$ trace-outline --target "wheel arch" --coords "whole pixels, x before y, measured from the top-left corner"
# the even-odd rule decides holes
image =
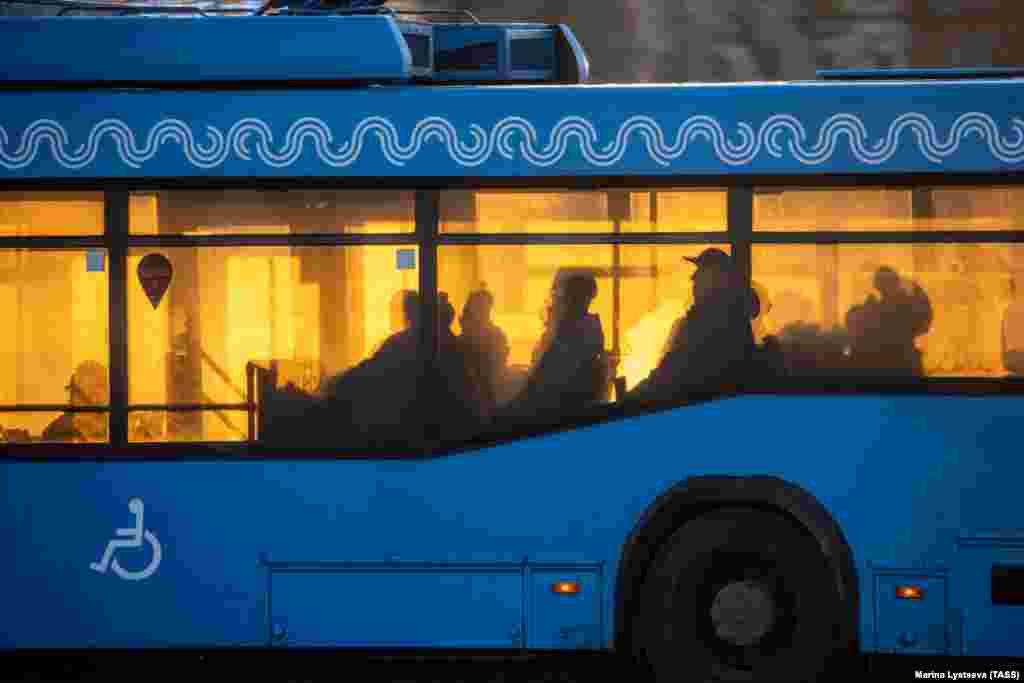
[[[726,506],[740,506],[772,510],[782,513],[814,537],[831,567],[844,609],[840,625],[840,637],[851,654],[858,653],[860,644],[859,614],[859,584],[853,553],[839,526],[824,505],[802,487],[777,477],[769,476],[751,476],[747,477],[711,475],[687,478],[660,494],[644,511],[623,545],[615,583],[613,649],[630,654],[633,648],[630,624],[632,617],[631,608],[638,589],[660,545],[684,523],[711,510]]]

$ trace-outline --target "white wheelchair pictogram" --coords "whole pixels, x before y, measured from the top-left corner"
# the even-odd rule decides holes
[[[144,522],[143,518],[144,506],[143,501],[139,498],[133,498],[129,503],[129,508],[135,518],[135,524],[133,528],[115,530],[115,535],[123,538],[116,538],[109,541],[105,551],[99,563],[90,563],[90,569],[104,574],[109,566],[117,576],[125,580],[136,581],[145,579],[152,575],[158,567],[162,556],[160,543],[150,531],[144,529]],[[152,546],[153,556],[148,565],[141,571],[127,571],[120,566],[114,554],[118,548],[140,548],[143,544],[143,539]]]

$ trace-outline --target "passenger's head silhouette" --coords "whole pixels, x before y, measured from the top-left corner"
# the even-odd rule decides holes
[[[463,329],[477,329],[490,322],[494,301],[492,294],[486,289],[486,285],[481,284],[481,288],[471,293],[467,300],[460,317],[460,323]]]
[[[106,368],[100,363],[93,361],[85,361],[77,366],[66,388],[70,392],[71,404],[78,405],[96,406],[108,404],[109,400],[109,381]]]
[[[736,280],[736,271],[735,266],[730,256],[722,250],[715,248],[708,248],[695,258],[686,257],[686,260],[696,265],[697,269],[692,276],[693,284],[693,294],[695,303],[706,303],[723,291],[733,286]]]
[[[587,312],[591,302],[597,295],[597,285],[596,278],[590,273],[577,273],[569,276],[565,284],[564,299],[566,310],[571,315],[579,316]]]
[[[556,274],[552,287],[548,309],[548,325],[552,324],[564,319],[575,319],[582,318],[588,311],[590,304],[597,294],[597,283],[596,276],[587,270],[563,269]]]
[[[884,266],[880,266],[876,272],[873,279],[873,286],[882,294],[883,298],[897,297],[903,293],[903,283],[898,273],[890,267]]]

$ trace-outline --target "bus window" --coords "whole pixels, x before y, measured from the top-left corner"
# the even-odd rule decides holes
[[[5,312],[6,330],[0,341],[0,405],[12,410],[0,411],[0,427],[9,440],[38,441],[106,440],[106,413],[84,412],[63,413],[31,408],[35,406],[76,406],[80,408],[106,408],[109,402],[108,357],[108,278],[104,251],[38,251],[9,249],[0,251],[0,309]],[[62,423],[48,429],[57,418],[64,418]]]
[[[130,234],[145,235],[165,234],[182,235],[307,234],[358,234],[411,233],[414,229],[414,195],[410,192],[385,191],[285,190],[269,192],[238,190],[215,190],[141,192],[133,193],[130,200]]]
[[[587,404],[614,401],[613,380],[621,377],[627,390],[648,376],[660,361],[676,323],[692,303],[692,265],[683,257],[696,257],[707,245],[452,245],[439,249],[439,289],[448,296],[455,314],[450,329],[451,339],[459,341],[475,366],[476,382],[485,388],[475,400],[484,401],[497,420],[535,417],[546,420],[561,413],[570,413]],[[584,283],[593,277],[596,293],[588,303]],[[587,303],[573,313],[574,299]],[[575,323],[561,322],[575,316]]]
[[[1024,192],[1018,187],[949,187],[915,188],[823,188],[819,189],[757,188],[754,200],[754,229],[778,231],[916,230],[1020,230],[1020,217],[1024,211]]]
[[[775,335],[783,346],[790,371],[796,374],[823,374],[850,373],[879,376],[998,377],[1013,371],[1014,353],[1024,351],[1024,248],[1015,244],[952,244],[818,245],[753,246],[753,277],[771,301],[766,317],[767,333]]]
[[[418,260],[414,246],[373,246],[331,247],[267,247],[131,248],[128,261],[129,403],[135,407],[129,420],[130,438],[138,440],[195,441],[234,441],[249,438],[247,403],[260,402],[259,438],[295,445],[363,445],[402,438],[401,427],[412,399],[418,367],[417,332],[410,329],[408,293],[418,289]],[[155,307],[134,275],[142,258],[156,252],[169,259],[174,273],[164,298]]]
[[[654,191],[621,190],[609,191],[557,191],[545,192],[530,190],[444,191],[441,196],[441,231],[447,233],[601,233],[630,232],[707,232],[724,231],[727,225],[726,192],[722,189],[666,189]]]
[[[102,235],[104,230],[104,198],[101,192],[5,191],[0,192],[0,236],[34,237],[39,236],[85,236]]]

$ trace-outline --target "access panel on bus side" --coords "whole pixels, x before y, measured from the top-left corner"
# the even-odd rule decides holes
[[[408,567],[322,571],[279,571],[271,573],[271,644],[280,646],[510,648],[520,648],[523,626],[523,598],[521,572],[512,568],[448,569],[441,566],[428,568]]]

